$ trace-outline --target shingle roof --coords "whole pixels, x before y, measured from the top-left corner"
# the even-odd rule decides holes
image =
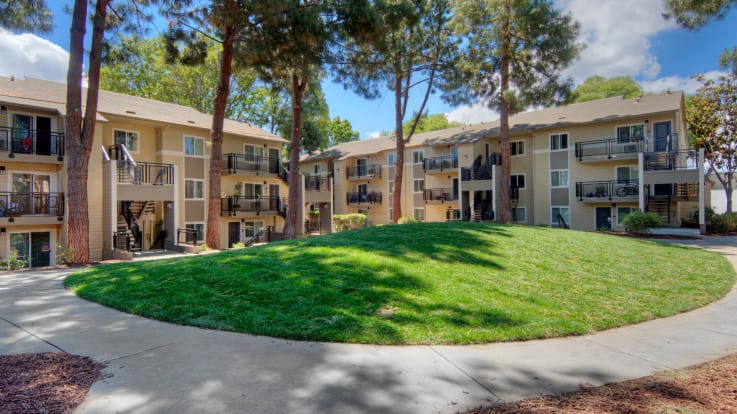
[[[213,117],[189,107],[101,90],[99,91],[98,119],[105,121],[104,115],[111,115],[204,129],[210,130]],[[31,78],[10,80],[11,78],[0,77],[0,100],[20,104],[53,110],[63,114],[65,110],[66,94],[66,84]],[[224,123],[224,132],[284,143],[288,141],[256,126],[247,123],[226,119]]]
[[[627,100],[622,97],[615,97],[575,104],[516,114],[510,118],[510,132],[515,133],[528,132],[532,130],[561,127],[652,115],[680,110],[683,94],[679,91],[644,96]],[[491,122],[428,132],[414,135],[406,147],[466,144],[476,142],[482,138],[500,136],[499,120]],[[327,149],[321,153],[306,157],[304,161],[315,161],[323,159],[340,159],[369,154],[391,149],[395,147],[393,135],[341,144]]]

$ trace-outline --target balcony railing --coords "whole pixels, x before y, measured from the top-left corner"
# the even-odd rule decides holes
[[[682,150],[684,151],[661,152],[650,153],[646,154],[645,165],[645,170],[648,171],[671,170],[691,170],[699,168],[698,152],[695,150]]]
[[[513,202],[518,202],[519,200],[519,188],[517,187],[510,187],[510,200]]]
[[[458,161],[457,157],[451,155],[449,156],[444,156],[432,158],[428,158],[424,159],[423,163],[423,167],[425,172],[443,172],[447,170],[452,170],[456,169],[458,165]]]
[[[254,211],[257,215],[263,212],[278,213],[282,208],[282,201],[280,197],[276,196],[229,196],[221,198],[221,216],[234,216],[241,212],[253,213]]]
[[[362,166],[348,167],[346,169],[346,173],[347,179],[365,179],[377,177],[381,177],[381,165],[360,165]]]
[[[462,213],[460,209],[450,209],[446,210],[446,220],[449,221],[458,221],[462,220]]]
[[[644,140],[640,139],[628,140],[624,141],[615,139],[607,139],[603,140],[599,140],[580,142],[575,143],[575,156],[580,161],[587,158],[609,159],[631,155],[635,155],[644,150]]]
[[[491,153],[484,161],[482,156],[478,156],[471,167],[467,167],[461,168],[461,181],[469,181],[492,180],[492,166],[497,165],[501,165],[501,154],[495,153]]]
[[[348,205],[368,205],[381,204],[382,200],[382,192],[348,192],[346,195],[346,201]]]
[[[172,164],[138,162],[134,163],[126,160],[118,161],[117,174],[117,179],[119,183],[129,183],[137,185],[145,184],[160,185],[169,185],[173,184],[174,178],[174,168]]]
[[[232,153],[228,153],[223,155],[222,175],[239,174],[248,174],[255,175],[270,174],[277,175],[281,174],[281,160],[272,158]]]
[[[603,202],[626,199],[636,200],[639,195],[639,180],[614,180],[612,181],[602,181],[580,182],[576,182],[576,196],[580,201]]]
[[[60,161],[63,159],[64,149],[64,134],[60,132],[46,131],[5,127],[0,127],[0,151],[7,151],[12,159],[14,153],[57,156]]]
[[[423,200],[427,203],[441,203],[453,201],[457,201],[457,195],[453,194],[452,188],[435,188],[433,189],[425,189],[423,192]]]
[[[318,192],[323,191],[330,191],[330,179],[328,176],[316,175],[305,175],[305,191],[314,191]]]
[[[64,193],[32,193],[0,192],[0,217],[15,217],[28,215],[45,216],[55,216],[60,217],[64,215]]]

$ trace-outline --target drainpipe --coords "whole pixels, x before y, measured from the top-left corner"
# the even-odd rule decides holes
[[[641,151],[638,155],[638,175],[640,178],[638,184],[638,190],[639,198],[638,202],[640,211],[644,212],[646,207],[645,204],[645,191],[644,193],[645,186],[644,163],[645,154]]]

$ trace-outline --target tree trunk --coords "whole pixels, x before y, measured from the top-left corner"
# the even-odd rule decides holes
[[[509,89],[509,57],[503,56],[501,60],[501,83],[500,124],[501,152],[502,157],[501,176],[501,181],[499,185],[499,191],[501,208],[500,221],[508,224],[511,220],[511,203],[510,194],[511,172],[511,153],[510,142],[509,119],[509,104],[504,97],[504,93]]]
[[[405,144],[403,136],[403,127],[402,123],[403,119],[402,90],[402,75],[395,75],[395,83],[394,87],[395,97],[395,128],[396,156],[394,182],[394,192],[392,196],[392,205],[393,213],[392,222],[396,224],[401,216],[402,212],[401,202],[403,175]]]
[[[292,102],[293,118],[290,147],[290,162],[288,182],[289,182],[289,192],[287,213],[283,236],[284,239],[294,239],[296,235],[296,226],[302,223],[297,223],[298,212],[300,199],[301,187],[299,168],[300,145],[302,130],[302,121],[303,109],[302,104],[304,92],[307,84],[307,75],[305,75],[305,79],[301,81],[297,72],[292,72]]]
[[[87,188],[89,159],[94,138],[98,98],[102,44],[105,28],[107,7],[110,0],[97,0],[93,22],[93,33],[89,58],[89,71],[87,97],[84,120],[81,115],[82,109],[82,91],[81,86],[85,28],[87,16],[87,4],[85,0],[76,0],[73,13],[73,18],[70,33],[70,60],[67,78],[67,95],[65,152],[67,168],[67,211],[68,239],[67,248],[71,253],[71,263],[86,263],[90,260],[89,241],[89,212]]]
[[[223,128],[227,105],[232,67],[233,42],[235,34],[235,28],[231,26],[225,26],[218,83],[213,108],[212,128],[210,132],[211,150],[210,157],[208,202],[206,236],[206,244],[212,249],[220,249],[221,186]]]

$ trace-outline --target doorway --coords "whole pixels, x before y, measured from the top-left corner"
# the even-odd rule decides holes
[[[611,207],[596,207],[596,230],[611,230],[611,222],[612,218],[611,213]]]
[[[654,152],[666,152],[672,150],[672,143],[670,142],[671,134],[671,125],[670,121],[666,121],[662,122],[655,122],[653,126],[654,132]]]
[[[232,248],[234,243],[240,243],[240,233],[241,231],[239,222],[228,222],[228,247]]]
[[[51,155],[51,150],[52,146],[51,141],[51,119],[46,117],[36,117],[36,154],[41,155]]]
[[[17,251],[19,260],[28,260],[30,267],[42,267],[50,265],[50,232],[32,232],[30,233],[12,233],[10,236],[10,249]]]

